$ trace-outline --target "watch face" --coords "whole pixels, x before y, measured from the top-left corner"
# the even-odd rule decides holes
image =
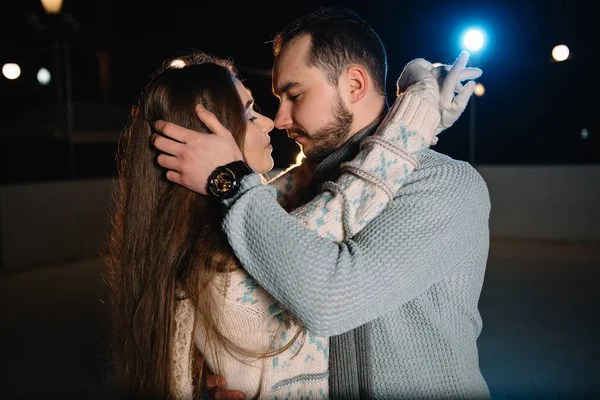
[[[236,194],[240,187],[240,181],[244,176],[253,172],[253,170],[246,164],[242,161],[235,161],[224,166],[218,168],[209,176],[208,188],[211,194],[220,199],[228,199]]]
[[[235,177],[232,171],[227,168],[223,168],[222,170],[218,171],[216,175],[211,179],[210,184],[210,189],[213,195],[220,197],[230,192],[234,185]]]

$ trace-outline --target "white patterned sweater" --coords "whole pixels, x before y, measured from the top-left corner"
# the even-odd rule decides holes
[[[361,142],[360,152],[355,159],[340,166],[341,175],[337,181],[324,183],[320,194],[307,204],[299,206],[302,192],[306,190],[311,175],[304,163],[289,169],[269,183],[277,190],[279,202],[308,228],[316,231],[320,236],[339,242],[354,235],[383,210],[392,199],[407,177],[419,164],[411,154],[426,148],[437,139],[434,134],[440,119],[438,106],[405,92],[398,97],[376,131]],[[212,373],[225,377],[229,388],[243,391],[250,399],[260,390],[260,399],[328,399],[328,338],[316,337],[308,332],[282,353],[275,356],[261,359],[231,353],[222,348],[208,348],[201,321],[194,321],[193,307],[189,300],[180,300],[176,308],[171,391],[175,399],[189,399],[193,397],[190,350],[193,341],[203,356]],[[242,269],[218,276],[211,288],[219,306],[219,328],[232,341],[243,348],[258,353],[278,349],[293,337],[299,326],[292,322],[282,325],[285,313],[280,304],[262,288]],[[195,322],[196,336],[191,338]]]

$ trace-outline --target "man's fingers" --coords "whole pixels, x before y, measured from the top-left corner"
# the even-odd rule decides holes
[[[151,141],[155,148],[165,153],[175,156],[179,155],[184,149],[183,144],[171,139],[167,137],[161,136],[155,133],[151,137]]]
[[[180,160],[173,156],[163,153],[162,153],[158,155],[157,159],[157,163],[164,168],[177,172],[181,173],[182,171],[181,164]]]
[[[213,113],[205,109],[202,105],[198,104],[195,109],[198,117],[206,126],[211,132],[219,136],[232,136],[231,132],[226,128],[224,127]]]
[[[175,140],[182,143],[186,143],[187,142],[186,138],[190,136],[190,132],[193,134],[195,132],[175,124],[161,120],[156,120],[153,125],[153,129],[158,132],[163,134],[165,136]]]
[[[166,178],[170,181],[177,184],[183,185],[182,176],[180,173],[172,170],[168,170],[166,173]]]

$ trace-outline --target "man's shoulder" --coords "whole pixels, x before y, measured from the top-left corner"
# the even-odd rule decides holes
[[[455,159],[449,156],[435,151],[431,149],[425,149],[415,153],[415,157],[418,161],[420,166],[419,169],[446,168],[453,168],[474,169],[470,164],[464,161]]]
[[[426,149],[414,154],[419,164],[419,168],[414,172],[421,172],[428,175],[446,173],[450,175],[455,174],[464,175],[473,177],[476,176],[483,180],[478,171],[469,163],[465,161],[455,159],[449,156],[430,149]]]
[[[419,167],[411,175],[407,181],[405,186],[409,191],[411,186],[416,186],[423,190],[424,186],[435,192],[442,192],[449,191],[460,196],[461,194],[488,199],[489,195],[487,186],[483,178],[473,166],[467,162],[455,159],[449,156],[430,149],[427,149],[414,154],[419,163]]]

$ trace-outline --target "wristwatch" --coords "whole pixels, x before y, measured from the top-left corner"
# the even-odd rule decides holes
[[[248,175],[254,172],[251,167],[242,161],[235,161],[226,165],[216,168],[209,177],[208,182],[208,193],[221,200],[228,199],[232,197],[239,191],[241,180],[244,176]]]

